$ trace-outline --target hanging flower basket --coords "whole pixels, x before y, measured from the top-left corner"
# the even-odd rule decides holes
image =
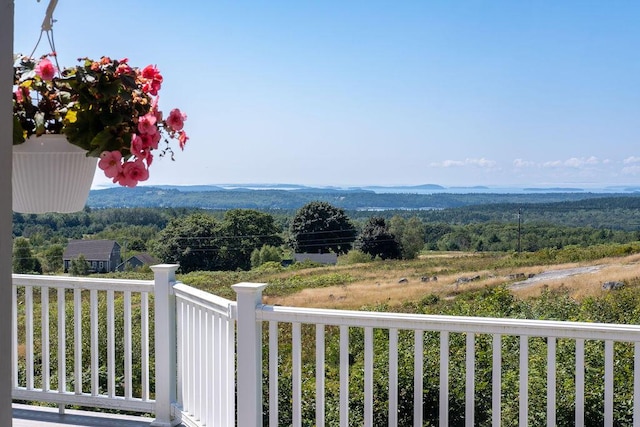
[[[13,211],[23,213],[37,213],[56,212],[65,213],[81,211],[85,207],[95,172],[98,158],[94,157],[87,157],[87,151],[68,142],[65,135],[57,134],[50,134],[37,137],[31,136],[24,143],[13,146],[13,168],[12,177],[13,199]]]
[[[102,57],[98,62],[88,58],[81,58],[78,65],[60,71],[49,58],[56,60],[56,55],[52,53],[37,59],[18,55],[14,64],[13,125],[13,145],[21,145],[28,137],[55,134],[64,134],[70,143],[82,149],[88,156],[99,158],[98,167],[115,183],[128,187],[133,187],[149,178],[149,169],[156,153],[160,156],[168,155],[173,159],[173,151],[169,141],[176,140],[182,150],[188,138],[183,128],[186,115],[177,108],[172,109],[166,117],[159,108],[159,92],[164,78],[155,66],[150,65],[142,69],[130,66],[126,58],[118,60]]]

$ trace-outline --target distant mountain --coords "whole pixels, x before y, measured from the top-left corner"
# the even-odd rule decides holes
[[[539,188],[535,187],[533,188],[523,188],[524,191],[529,192],[581,192],[585,191],[585,190],[581,188],[561,187],[545,187]]]
[[[421,184],[423,185],[405,186],[391,186],[393,187],[385,186],[365,186],[361,188],[365,188],[363,189],[378,190],[391,189],[396,190],[446,190],[446,188],[440,185],[434,184]]]
[[[159,185],[152,188],[167,189],[176,190],[182,192],[196,192],[217,191],[223,191],[226,189],[222,187],[214,185],[189,185],[185,186],[169,185]],[[152,187],[146,187],[151,189]]]
[[[488,190],[490,187],[479,185],[477,186],[455,186],[449,187],[449,189],[462,190]]]
[[[545,203],[580,200],[605,197],[605,194],[551,191],[526,193],[506,193],[472,192],[458,193],[438,191],[420,194],[414,191],[376,192],[370,187],[363,189],[309,188],[292,190],[270,189],[251,189],[247,188],[227,189],[212,185],[210,186],[170,186],[125,188],[119,187],[91,191],[87,204],[92,208],[148,207],[197,208],[216,210],[224,210],[237,208],[270,210],[277,209],[298,209],[305,204],[312,201],[325,201],[348,210],[418,210],[439,209],[497,203]]]

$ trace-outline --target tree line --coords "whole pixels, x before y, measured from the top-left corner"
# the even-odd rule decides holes
[[[518,205],[487,205],[430,211],[387,211],[375,212],[347,211],[326,201],[311,201],[295,211],[235,209],[225,211],[179,208],[86,209],[74,214],[14,214],[14,272],[54,273],[61,269],[63,251],[69,239],[91,238],[116,240],[123,248],[123,259],[138,252],[149,252],[162,262],[179,262],[183,272],[199,270],[247,270],[268,262],[291,258],[293,252],[351,254],[351,259],[413,259],[423,250],[458,251],[522,251],[531,252],[547,248],[557,249],[574,245],[584,246],[606,243],[628,243],[640,239],[639,227],[616,226],[614,218],[599,228],[613,209],[621,218],[634,216],[638,199],[625,197],[567,202],[557,204],[525,206],[520,223],[513,212]],[[537,208],[542,213],[547,211],[566,212],[565,216],[530,218]],[[587,213],[593,221],[584,220]],[[572,221],[568,213],[574,214]]]

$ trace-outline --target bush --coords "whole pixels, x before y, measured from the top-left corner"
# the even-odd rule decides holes
[[[362,263],[367,263],[372,261],[371,256],[365,253],[360,250],[355,249],[350,251],[346,254],[338,257],[338,265],[350,265]]]

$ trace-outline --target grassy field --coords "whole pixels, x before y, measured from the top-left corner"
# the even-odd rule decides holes
[[[511,290],[518,298],[538,297],[543,289],[561,288],[573,298],[580,300],[588,296],[598,296],[610,291],[602,291],[602,284],[607,281],[624,281],[627,287],[633,287],[640,277],[640,244],[635,244],[574,247],[523,254],[501,253],[431,252],[422,254],[419,259],[408,261],[387,260],[345,265],[284,268],[275,263],[247,272],[197,272],[177,277],[185,283],[228,298],[235,298],[231,285],[242,281],[268,283],[264,293],[264,303],[312,307],[352,309],[382,304],[392,307],[419,300],[428,295],[435,295],[442,300],[452,299],[468,291],[503,285],[507,286],[543,272],[593,266],[588,272],[543,280]],[[474,279],[466,281],[460,278]]]

